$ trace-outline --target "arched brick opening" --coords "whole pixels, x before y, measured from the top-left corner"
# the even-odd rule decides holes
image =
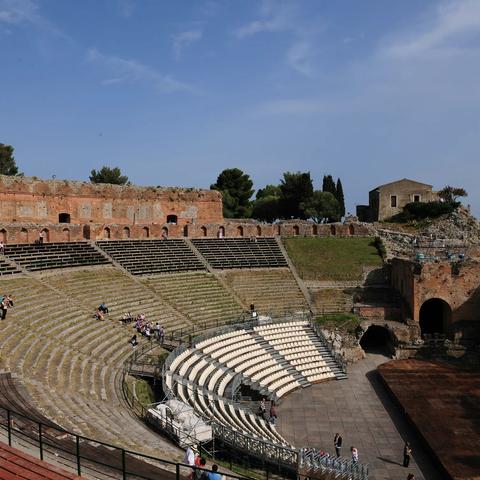
[[[83,238],[89,240],[91,237],[91,229],[89,225],[84,225],[82,231],[83,234]]]
[[[336,229],[335,225],[331,225],[330,228],[330,232],[332,236],[335,236],[336,234]]]
[[[185,225],[183,229],[183,235],[184,237],[188,237],[189,235],[189,229],[188,225]]]
[[[429,335],[437,333],[438,334],[450,334],[452,311],[450,305],[444,300],[437,298],[433,298],[424,302],[421,307],[419,314],[420,326],[422,335],[426,334]]]
[[[355,229],[353,224],[350,224],[348,228],[349,234],[350,235],[355,235]]]
[[[163,227],[162,230],[162,231],[161,235],[163,239],[167,239],[168,237],[169,231],[167,227]]]
[[[261,236],[262,234],[262,229],[258,224],[256,227],[256,234],[257,236]]]
[[[293,234],[294,236],[298,236],[299,234],[299,228],[296,224],[294,227],[293,225]]]
[[[64,228],[62,231],[62,236],[64,241],[69,242],[70,240],[70,230],[68,228]]]
[[[103,238],[106,239],[110,239],[111,237],[111,232],[109,227],[105,227],[103,231]]]
[[[7,242],[7,231],[5,229],[1,229],[0,232],[0,241],[4,243],[5,245]]]
[[[28,243],[28,231],[26,228],[22,228],[20,232],[20,243]]]
[[[224,238],[225,236],[225,229],[222,225],[221,227],[219,227],[217,234],[218,238]]]
[[[142,230],[142,238],[149,238],[150,236],[150,231],[148,227],[143,227]]]
[[[203,237],[207,237],[207,228],[204,226],[202,226],[201,229],[201,234]]]
[[[50,240],[50,233],[48,229],[46,228],[45,228],[41,230],[41,232],[43,235],[43,242],[49,242]]]
[[[360,339],[360,345],[363,350],[368,353],[379,353],[387,355],[390,355],[394,349],[391,332],[386,327],[378,325],[370,325]]]
[[[281,234],[281,225],[277,225],[276,229],[276,233],[279,237]]]
[[[237,236],[242,237],[243,237],[244,233],[244,230],[242,226],[238,226],[237,229]]]
[[[312,228],[312,235],[317,236],[318,236],[318,227],[317,225],[313,225]]]
[[[122,236],[125,240],[126,239],[130,238],[130,228],[128,227],[124,227],[122,232]]]

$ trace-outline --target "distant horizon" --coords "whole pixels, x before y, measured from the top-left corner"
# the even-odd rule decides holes
[[[310,171],[318,190],[326,173],[342,180],[347,211],[354,213],[355,205],[368,203],[368,190],[404,176],[434,185],[436,191],[448,185],[465,188],[469,196],[462,201],[480,216],[479,162],[480,142],[480,2],[475,0],[432,0],[319,2],[315,0],[250,0],[234,3],[223,0],[182,0],[178,2],[157,2],[150,0],[84,0],[80,2],[53,0],[0,0],[0,52],[2,56],[0,142],[14,146],[18,168],[30,176],[87,181],[91,169],[116,165],[136,186],[160,185],[208,189],[223,169],[237,167],[252,177],[256,191],[268,184],[278,184],[283,172]]]

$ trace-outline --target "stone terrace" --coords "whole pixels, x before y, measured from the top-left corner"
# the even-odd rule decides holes
[[[259,314],[281,314],[287,312],[291,312],[300,311],[308,309],[307,302],[292,273],[288,268],[277,268],[271,269],[233,270],[228,270],[221,273],[224,277],[227,283],[246,305],[254,304]]]
[[[254,241],[247,238],[230,238],[208,239],[193,239],[192,243],[200,252],[214,269],[248,268],[273,267],[287,267],[287,262],[274,238],[259,237]]]
[[[233,297],[211,273],[182,273],[148,277],[143,281],[150,286],[164,299],[170,302],[177,310],[181,312],[196,326],[200,328],[207,328],[223,324],[227,321],[240,318],[243,310]]]
[[[150,240],[98,241],[97,245],[106,252],[117,262],[131,273],[135,275],[145,275],[158,273],[192,271],[199,270],[206,270],[203,265],[184,241],[180,239],[162,240],[155,240]]]

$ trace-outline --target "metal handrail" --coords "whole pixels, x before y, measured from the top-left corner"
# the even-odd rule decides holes
[[[88,476],[88,471],[101,469],[104,473],[117,475],[124,480],[131,478],[147,480],[154,480],[158,478],[158,472],[151,477],[131,469],[130,464],[144,461],[154,467],[175,472],[175,480],[182,480],[181,469],[191,471],[192,467],[186,464],[144,454],[126,449],[94,439],[73,433],[67,430],[44,423],[11,409],[0,407],[0,429],[6,433],[8,446],[13,446],[14,440],[18,438],[24,445],[26,438],[28,443],[38,449],[38,456],[42,461],[49,455],[63,458],[62,464],[74,471],[80,476],[83,470]],[[105,460],[96,459],[82,451],[87,447],[91,450],[101,446],[98,457]],[[220,473],[228,479],[239,480],[247,478],[224,472]],[[22,427],[15,427],[15,423],[22,423]],[[110,455],[106,458],[105,451],[110,451]],[[211,473],[210,469],[201,469]],[[28,450],[32,454],[32,448]],[[26,424],[31,428],[26,428]]]

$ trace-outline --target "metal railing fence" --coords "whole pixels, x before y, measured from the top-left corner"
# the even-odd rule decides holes
[[[28,416],[0,406],[0,433],[8,445],[27,451],[32,455],[37,454],[38,458],[61,466],[87,478],[92,478],[132,480],[154,480],[160,478],[167,478],[181,480],[192,470],[191,466],[181,463],[132,451],[94,439],[79,435],[49,424],[41,422]],[[239,480],[247,477],[221,473],[228,480]],[[210,473],[209,469],[202,469]]]

